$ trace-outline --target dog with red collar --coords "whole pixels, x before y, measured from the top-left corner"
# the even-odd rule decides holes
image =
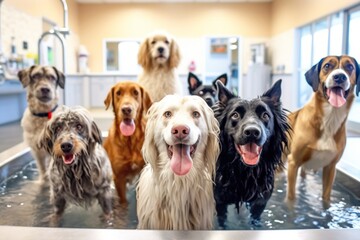
[[[288,173],[287,194],[287,200],[291,201],[295,200],[296,184],[298,170],[301,166],[301,176],[304,177],[307,169],[317,170],[322,169],[322,179],[323,187],[322,196],[324,203],[329,203],[333,184],[336,172],[336,165],[339,161],[342,155],[346,145],[346,121],[351,107],[355,98],[354,89],[357,96],[360,91],[360,73],[358,63],[353,57],[344,55],[340,56],[328,56],[323,58],[319,62],[306,72],[305,77],[307,82],[312,88],[314,92],[310,100],[305,106],[289,115],[289,119],[293,132],[287,157],[288,163],[287,169]]]
[[[41,132],[46,126],[47,122],[58,109],[58,95],[57,88],[58,86],[63,89],[65,84],[65,77],[63,73],[56,68],[51,66],[45,66],[35,65],[25,69],[18,71],[18,77],[24,88],[26,88],[27,94],[27,101],[28,105],[24,113],[21,121],[21,125],[23,129],[23,137],[25,142],[29,145],[32,154],[36,161],[41,183],[46,179],[46,169],[50,159],[50,155],[43,149],[38,147],[39,137]]]

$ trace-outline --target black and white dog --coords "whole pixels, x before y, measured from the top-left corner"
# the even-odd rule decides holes
[[[216,80],[220,80],[225,86],[227,83],[227,79],[228,81],[227,75],[226,73],[221,75],[214,80],[211,85],[204,85],[200,79],[194,74],[190,72],[189,71],[188,78],[188,86],[189,92],[191,95],[195,95],[199,96],[205,100],[207,104],[211,107],[217,100]]]
[[[277,167],[283,165],[281,158],[282,153],[284,149],[288,145],[288,141],[287,137],[290,130],[287,120],[286,114],[282,107],[280,100],[281,92],[281,80],[279,80],[267,91],[262,96],[250,100],[246,100],[235,96],[219,81],[217,81],[218,95],[219,100],[213,107],[214,113],[220,125],[220,140],[222,148],[217,163],[216,176],[214,190],[219,227],[226,228],[225,224],[228,205],[234,204],[239,212],[239,205],[241,206],[244,202],[249,207],[251,218],[251,222],[254,226],[261,225],[260,218],[272,193],[274,185],[274,174]]]

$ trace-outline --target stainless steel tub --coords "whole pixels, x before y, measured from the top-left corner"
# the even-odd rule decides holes
[[[10,240],[24,239],[28,240],[35,239],[39,240],[44,239],[88,239],[157,239],[245,239],[249,240],[258,239],[307,239],[311,240],[316,239],[359,239],[360,229],[322,229],[300,230],[252,230],[230,231],[171,231],[141,230],[99,229],[70,228],[32,227],[0,226],[0,233],[1,239],[12,239]],[[24,165],[32,161],[32,158],[28,147],[24,144],[20,144],[0,154],[0,183],[8,177],[22,169]],[[354,179],[347,177],[347,175],[338,170],[339,181],[343,181],[348,187],[355,186],[359,186]],[[359,188],[354,188],[355,194],[359,194]]]

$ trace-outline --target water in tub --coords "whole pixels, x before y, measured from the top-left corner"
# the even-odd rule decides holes
[[[293,209],[289,209],[284,201],[286,193],[286,180],[284,175],[278,176],[273,194],[262,216],[262,227],[255,227],[249,224],[249,212],[243,204],[238,215],[234,205],[228,206],[228,219],[226,223],[227,229],[239,230],[254,229],[313,229],[330,228],[334,229],[341,228],[360,228],[360,200],[336,181],[332,193],[330,207],[325,209],[322,204],[321,197],[321,173],[315,174],[310,173],[305,180],[299,180],[297,187],[297,195],[298,199]],[[52,209],[49,199],[49,189],[40,187],[37,182],[38,174],[35,162],[31,162],[22,170],[3,183],[0,187],[0,225],[29,226],[50,226],[49,222]],[[94,204],[89,210],[69,204],[66,209],[59,227],[80,228],[107,228],[134,229],[137,225],[135,188],[130,184],[127,196],[129,203],[127,208],[116,205],[114,217],[111,221],[106,222],[101,219],[101,210],[98,204]],[[218,229],[215,218],[215,229]]]

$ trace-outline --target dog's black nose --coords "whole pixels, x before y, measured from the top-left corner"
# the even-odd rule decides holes
[[[243,130],[243,135],[244,133],[245,137],[247,137],[255,139],[259,139],[261,136],[261,132],[259,128],[252,126],[248,126],[250,127],[245,127],[244,132]]]
[[[165,49],[163,47],[159,47],[158,50],[158,51],[161,55],[163,53]]]
[[[188,126],[184,125],[177,125],[179,126],[175,126],[171,129],[171,133],[177,138],[183,138],[189,135],[190,129]]]
[[[132,110],[130,107],[122,107],[121,111],[122,111],[123,114],[127,115],[131,114]]]
[[[50,89],[48,88],[42,88],[40,89],[42,94],[48,94],[50,91]]]
[[[340,84],[346,81],[347,78],[345,74],[341,73],[333,75],[333,78],[336,83]]]
[[[72,148],[73,150],[73,144],[69,142],[65,142],[61,144],[61,148],[64,153],[67,153],[71,152]]]

